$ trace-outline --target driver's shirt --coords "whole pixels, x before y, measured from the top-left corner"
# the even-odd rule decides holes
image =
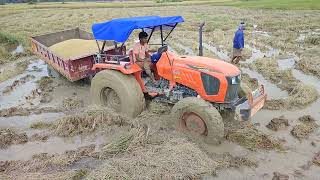
[[[143,59],[147,58],[146,57],[146,53],[147,53],[149,49],[149,45],[146,43],[143,45],[142,46],[140,42],[138,42],[134,44],[133,49],[133,55],[135,63],[137,59],[136,60],[136,55],[138,55],[138,58]]]

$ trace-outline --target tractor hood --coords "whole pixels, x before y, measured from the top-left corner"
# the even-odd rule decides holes
[[[185,67],[186,66],[189,68],[198,69],[204,71],[211,71],[215,72],[222,73],[226,76],[236,76],[240,74],[240,72],[239,68],[231,64],[221,60],[210,58],[198,56],[176,56],[174,59],[174,65],[177,66],[181,66]]]

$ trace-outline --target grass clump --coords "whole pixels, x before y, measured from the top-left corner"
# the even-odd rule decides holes
[[[80,99],[76,97],[67,97],[69,98],[65,98],[62,103],[64,109],[65,109],[70,111],[71,110],[78,110],[78,109],[83,107],[84,105],[84,104],[83,100]]]
[[[90,179],[156,179],[160,177],[163,179],[197,179],[205,175],[210,175],[215,174],[215,170],[217,166],[217,163],[200,150],[196,145],[184,139],[177,138],[166,141],[162,144],[154,145],[148,145],[143,148],[137,148],[129,154],[125,154],[120,157],[115,157],[108,159],[108,163],[104,164],[101,168],[89,174],[87,178]]]
[[[243,156],[233,156],[229,153],[225,153],[221,155],[223,156],[217,158],[217,161],[219,165],[219,168],[239,168],[243,166],[251,167],[255,168],[259,166],[258,165],[257,162],[251,160]]]
[[[55,132],[57,135],[66,137],[69,136],[73,136],[81,134],[89,133],[95,131],[98,127],[105,126],[110,126],[115,125],[120,126],[124,125],[128,123],[128,120],[124,117],[107,108],[98,106],[90,106],[85,112],[71,115],[64,117],[58,121],[56,125],[55,126]]]
[[[0,148],[6,148],[11,145],[13,144],[17,144],[26,143],[28,141],[28,137],[27,137],[26,133],[23,133],[19,134],[16,132],[10,129],[0,129]]]
[[[291,134],[299,140],[308,138],[308,137],[311,133],[315,132],[315,130],[319,128],[319,126],[316,122],[315,124],[315,119],[309,115],[304,115],[306,116],[303,116],[298,119],[301,123],[293,127],[292,131],[291,129]]]
[[[53,127],[53,123],[49,122],[44,122],[41,121],[33,123],[30,125],[30,128],[35,129],[49,129]]]
[[[45,76],[43,77],[39,80],[37,82],[39,88],[42,89],[43,89],[49,85],[47,84],[53,83],[53,79],[52,78],[48,76]]]
[[[305,43],[312,45],[319,45],[320,43],[320,36],[318,35],[316,36],[315,34],[314,36],[310,36],[305,39]]]
[[[273,138],[258,131],[257,129],[245,127],[242,127],[242,128],[231,130],[227,133],[226,138],[230,141],[238,144],[250,150],[255,151],[258,149],[273,150],[273,149],[282,150],[282,146],[279,141]]]

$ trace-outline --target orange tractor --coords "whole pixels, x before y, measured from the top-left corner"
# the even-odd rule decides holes
[[[92,27],[94,38],[98,41],[104,41],[103,46],[98,48],[100,52],[95,58],[94,71],[98,72],[93,78],[91,82],[91,94],[95,103],[110,107],[130,117],[134,117],[140,114],[145,108],[145,96],[153,98],[158,101],[173,104],[172,112],[172,120],[176,123],[179,128],[202,136],[206,142],[211,143],[219,142],[224,135],[224,126],[222,118],[222,114],[234,115],[237,107],[239,106],[241,118],[245,120],[254,115],[257,111],[263,107],[266,99],[266,94],[262,85],[256,90],[247,94],[247,96],[239,97],[241,78],[241,72],[236,66],[221,60],[198,56],[181,56],[169,51],[165,41],[178,24],[184,21],[181,16],[162,17],[156,16],[148,16],[144,17],[139,17],[115,19],[108,22],[94,24]],[[155,54],[157,58],[152,60],[153,64],[151,68],[158,83],[153,83],[145,76],[143,71],[133,60],[131,50],[127,56],[124,43],[135,29],[139,29],[149,32],[149,41],[155,31],[160,31],[161,44],[157,44],[160,46]],[[109,55],[104,53],[104,48],[106,41],[114,41],[122,44],[118,54]],[[165,37],[165,30],[167,33]]]

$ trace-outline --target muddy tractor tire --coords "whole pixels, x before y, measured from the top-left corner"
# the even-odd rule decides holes
[[[183,99],[176,103],[172,109],[171,113],[172,117],[172,121],[178,129],[178,130],[182,130],[187,133],[191,135],[199,136],[204,139],[205,142],[209,144],[220,144],[224,136],[224,126],[222,118],[218,110],[209,103],[204,100],[194,97],[189,97]]]
[[[47,64],[47,68],[48,76],[54,78],[60,78],[63,76],[51,66]]]
[[[125,75],[117,71],[113,70],[103,70],[98,73],[92,78],[91,85],[90,93],[92,98],[92,102],[99,105],[106,106],[112,109],[129,117],[135,117],[143,111],[145,107],[145,101],[144,96],[140,87],[138,83],[135,78],[131,75]]]

